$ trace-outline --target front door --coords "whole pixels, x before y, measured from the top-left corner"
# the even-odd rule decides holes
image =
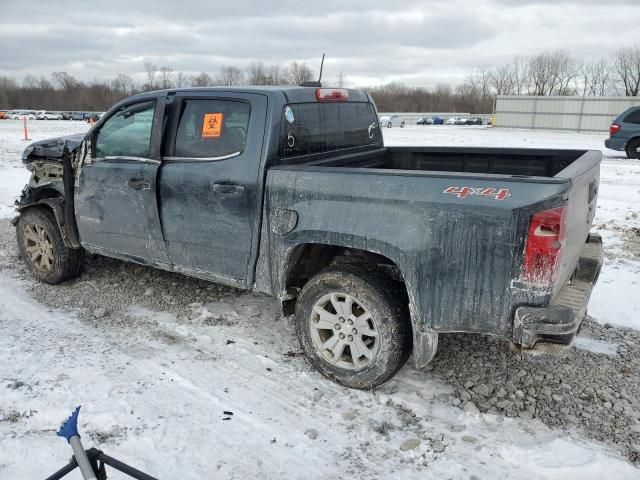
[[[83,162],[75,190],[75,201],[76,219],[81,242],[88,248],[102,253],[125,257],[138,262],[169,265],[159,220],[157,197],[157,178],[160,164],[159,147],[164,111],[164,103],[159,104],[154,100],[129,104],[113,114],[91,134],[91,158]]]
[[[168,253],[175,270],[236,285],[246,285],[259,206],[259,172],[267,102],[265,95],[221,93],[215,95],[194,93],[177,96],[173,105],[172,122],[161,173],[160,188],[161,217]]]

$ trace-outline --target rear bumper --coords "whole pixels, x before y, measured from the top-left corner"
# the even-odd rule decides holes
[[[584,246],[576,268],[570,283],[566,285],[548,307],[529,307],[525,306],[516,308],[513,325],[513,341],[525,348],[533,348],[537,342],[541,341],[564,344],[570,344],[580,327],[586,313],[588,302],[593,288],[598,278],[603,262],[603,253],[602,240],[600,236],[591,234]]]
[[[605,147],[609,149],[614,150],[623,151],[625,148],[626,143],[624,140],[613,137],[608,137],[610,138],[605,139]]]

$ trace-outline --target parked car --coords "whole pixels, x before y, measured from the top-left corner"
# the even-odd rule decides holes
[[[380,125],[389,128],[391,128],[395,126],[399,126],[400,128],[404,128],[405,124],[405,120],[398,115],[387,115],[385,116],[381,116],[379,122],[380,120]]]
[[[14,120],[22,120],[24,117],[28,120],[35,120],[36,118],[35,114],[36,112],[32,110],[14,110],[7,113],[7,118]]]
[[[444,122],[442,118],[438,116],[434,116],[430,117],[422,117],[417,121],[417,125],[442,125]]]
[[[70,120],[80,120],[80,121],[84,120],[84,114],[83,112],[73,111],[74,112],[70,112],[69,119]]]
[[[447,119],[445,123],[447,125],[455,125],[459,124],[459,119],[456,117],[451,117]]]
[[[466,123],[469,125],[482,125],[483,123],[482,118],[480,117],[470,117],[472,118],[468,118]]]
[[[45,111],[41,111],[36,113],[36,119],[39,120],[62,120],[63,118],[62,114],[57,112]]]
[[[0,120],[5,119],[7,119],[7,111],[5,110],[0,110]]]
[[[311,363],[328,378],[353,388],[371,388],[391,378],[411,355],[419,369],[435,357],[440,332],[469,332],[500,336],[528,349],[540,342],[570,344],[581,324],[602,263],[602,243],[590,230],[596,208],[601,151],[572,150],[401,146],[385,147],[374,104],[367,92],[292,86],[181,89],[143,93],[118,102],[88,133],[35,142],[25,149],[22,161],[33,176],[17,202],[16,232],[19,252],[34,277],[52,285],[80,275],[84,252],[100,254],[276,296],[286,314],[295,314],[295,328],[302,348]],[[276,322],[272,328],[287,328],[286,322]]]
[[[609,138],[605,140],[605,146],[610,149],[614,150],[625,151],[628,158],[635,159],[640,159],[640,106],[636,106],[628,109],[619,115],[610,126],[610,134]]]

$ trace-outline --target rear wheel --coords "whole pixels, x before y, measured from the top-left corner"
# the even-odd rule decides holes
[[[387,127],[387,128],[391,128],[392,127],[392,123],[390,122],[388,122]]]
[[[348,387],[363,389],[372,388],[389,380],[406,362],[411,352],[412,337],[405,292],[398,284],[376,269],[361,265],[346,264],[328,268],[311,279],[302,290],[296,306],[296,332],[305,354],[314,367],[331,380]]]
[[[31,208],[21,213],[16,229],[19,251],[27,266],[34,276],[45,283],[56,284],[79,275],[83,265],[83,250],[67,248],[64,242],[53,213],[49,209]]]
[[[400,127],[403,128],[404,128],[405,124],[405,122],[401,122]]]
[[[640,139],[634,139],[629,142],[626,147],[626,153],[628,158],[633,159],[640,159]]]

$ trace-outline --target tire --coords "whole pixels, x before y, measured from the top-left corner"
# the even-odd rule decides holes
[[[80,275],[84,261],[83,251],[79,249],[72,249],[65,246],[58,226],[52,211],[45,208],[32,208],[22,212],[16,227],[17,240],[20,254],[28,268],[37,279],[48,284],[57,284]]]
[[[405,126],[405,122],[401,122],[400,127],[400,128],[404,128]]]
[[[297,301],[295,319],[297,335],[303,350],[311,364],[326,377],[344,386],[359,389],[370,389],[388,381],[406,362],[412,350],[412,333],[406,293],[399,283],[392,280],[375,268],[365,265],[343,264],[327,268],[315,276],[304,286]],[[348,298],[352,298],[350,309]],[[362,333],[365,329],[370,336]]]
[[[629,142],[626,147],[626,153],[628,158],[631,159],[640,159],[640,139],[634,139]]]
[[[392,128],[392,124],[393,123],[389,122],[388,121],[387,128]]]

